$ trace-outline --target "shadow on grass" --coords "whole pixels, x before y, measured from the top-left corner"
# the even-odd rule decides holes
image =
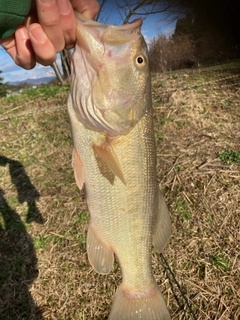
[[[0,188],[0,320],[24,320],[43,320],[41,312],[35,304],[28,288],[38,276],[37,259],[32,239],[28,233],[25,225],[20,216],[7,202],[4,191]],[[26,222],[36,221],[38,223],[43,223],[42,217],[36,205],[36,201],[39,197],[39,193],[32,184],[23,167],[20,162],[9,159],[0,155],[0,166],[4,166],[9,165],[9,170],[12,182],[15,186],[17,190],[18,201],[21,203],[27,202],[28,206],[28,210],[26,218]]]

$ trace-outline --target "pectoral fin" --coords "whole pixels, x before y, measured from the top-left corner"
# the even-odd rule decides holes
[[[168,242],[170,238],[171,234],[171,223],[168,209],[165,201],[160,191],[159,192],[159,200],[157,216],[156,218],[156,222],[153,235],[153,245],[155,250],[160,252],[164,249]]]
[[[102,242],[96,233],[96,232],[91,224],[89,226],[87,237],[87,248],[88,258],[90,263],[96,272],[100,273],[101,274],[107,274],[112,270],[114,262],[114,254],[111,248],[106,245],[103,241]]]
[[[74,170],[74,174],[76,182],[80,190],[81,190],[85,181],[84,176],[83,169],[83,165],[80,157],[78,153],[74,147],[73,151],[72,160],[72,165]]]
[[[105,163],[106,163],[109,168],[114,175],[116,175],[126,186],[126,183],[123,175],[122,170],[114,150],[109,142],[104,142],[103,144],[99,146],[97,145],[93,145],[93,148],[94,150],[103,161]]]

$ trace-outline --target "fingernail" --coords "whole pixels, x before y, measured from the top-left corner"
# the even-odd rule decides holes
[[[63,14],[64,15],[69,13],[70,11],[70,5],[69,0],[62,0],[58,2],[58,5],[60,14]]]
[[[34,39],[37,43],[41,43],[45,42],[46,38],[46,36],[43,31],[41,27],[38,25],[36,25],[32,27],[31,26],[30,33]]]
[[[25,40],[29,38],[28,35],[28,33],[25,27],[19,27],[17,30],[17,31],[19,35],[22,40]]]
[[[54,0],[40,0],[41,3],[45,5],[50,5],[54,3],[56,1]],[[60,2],[61,2],[61,1],[60,0]]]

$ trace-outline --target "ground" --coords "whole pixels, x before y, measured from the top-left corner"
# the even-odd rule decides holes
[[[240,232],[240,103],[240,62],[236,61],[220,66],[184,70],[153,75],[153,102],[156,132],[159,185],[169,206],[173,230],[171,240],[162,254],[153,253],[153,269],[155,277],[163,293],[173,319],[225,320],[230,319],[237,320],[240,316],[239,302],[240,298]],[[44,320],[107,319],[116,289],[121,280],[121,273],[117,261],[111,274],[106,276],[96,274],[89,265],[86,253],[86,235],[89,217],[83,193],[79,191],[75,183],[71,163],[72,146],[66,104],[69,87],[62,88],[52,85],[29,90],[21,94],[0,100],[0,260],[0,320]]]

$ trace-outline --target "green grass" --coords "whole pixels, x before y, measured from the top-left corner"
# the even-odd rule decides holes
[[[152,86],[155,88],[164,88],[164,83],[162,82],[160,82],[155,84]]]
[[[26,97],[31,100],[35,99],[40,97],[44,99],[49,98],[53,98],[57,96],[60,92],[65,91],[69,91],[70,86],[68,85],[63,86],[55,85],[40,85],[42,86],[38,86],[35,88],[31,88],[23,90],[21,94],[22,97]],[[17,100],[17,96],[12,96],[7,99],[10,99]]]
[[[33,240],[34,246],[36,250],[43,249],[44,249],[47,244],[48,243],[52,240],[51,239],[50,237],[38,236],[39,237],[35,237]]]
[[[176,199],[176,210],[181,216],[183,220],[190,220],[191,218],[191,213],[185,199],[181,196],[178,196]]]
[[[211,256],[211,261],[214,266],[223,270],[224,271],[228,271],[230,267],[230,263],[228,259],[225,255],[217,254],[215,254]]]
[[[240,151],[227,150],[218,153],[218,158],[226,164],[229,164],[236,163],[240,165]]]
[[[16,194],[14,194],[10,196],[8,200],[8,205],[12,207],[16,207],[17,206],[19,202],[18,203],[18,198]]]
[[[89,213],[88,212],[85,212],[81,213],[78,217],[78,222],[79,224],[86,223],[89,221]]]

